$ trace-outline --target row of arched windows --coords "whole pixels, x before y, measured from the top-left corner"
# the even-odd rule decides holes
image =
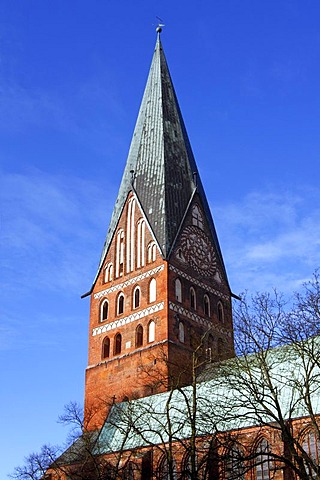
[[[211,461],[209,457],[205,464],[201,465],[200,472],[197,472],[197,478],[214,478],[226,480],[245,480],[247,472],[250,472],[250,479],[255,480],[270,480],[274,478],[274,463],[272,457],[272,452],[269,443],[266,438],[261,438],[249,456],[250,460],[247,459],[240,445],[234,444],[226,451],[222,458],[218,459],[215,455]],[[309,458],[313,459],[316,465],[319,465],[320,447],[320,442],[314,430],[308,430],[304,437],[302,446]],[[176,462],[174,460],[172,466],[175,478],[190,479],[192,474],[191,459],[190,455],[186,455],[183,459],[180,469],[180,475],[178,475]],[[168,457],[164,454],[159,460],[157,470],[157,476],[158,480],[170,480]],[[306,469],[310,479],[318,477],[313,471],[309,471],[306,464]]]
[[[191,286],[188,291],[190,308],[196,311],[199,306],[197,301],[197,297],[195,287]],[[211,312],[211,306],[209,294],[205,293],[202,299],[202,310],[204,315],[210,317],[213,312]],[[180,303],[184,300],[182,290],[182,283],[180,278],[175,278],[175,295],[176,301]],[[218,301],[216,308],[216,315],[220,323],[224,323],[224,309],[221,301]]]
[[[157,286],[156,279],[152,278],[149,283],[148,288],[148,302],[152,303],[156,301],[157,291]],[[116,298],[116,315],[120,315],[124,314],[125,310],[125,296],[123,292],[120,292]],[[140,307],[141,303],[141,290],[140,286],[136,286],[133,290],[132,295],[132,309],[136,309]],[[104,299],[101,304],[100,309],[100,322],[108,321],[109,311],[109,299]]]
[[[147,330],[145,333],[143,326],[140,324],[136,327],[135,332],[135,342],[134,344],[136,348],[141,347],[146,343],[151,343],[155,341],[155,321],[151,320],[147,326]],[[122,350],[122,335],[117,332],[113,338],[113,347],[111,350],[111,340],[109,336],[104,337],[102,343],[102,347],[101,358],[106,359],[110,357],[113,352],[113,355],[117,355],[121,354]]]

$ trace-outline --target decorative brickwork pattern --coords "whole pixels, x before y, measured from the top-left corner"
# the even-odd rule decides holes
[[[210,327],[212,327],[212,323],[211,321],[206,319],[187,309],[180,305],[178,305],[170,301],[169,304],[169,309],[192,320],[202,326],[206,326],[204,327],[209,330]],[[230,337],[231,339],[231,332],[223,328],[215,326],[214,324],[214,329]]]
[[[108,294],[119,290],[123,290],[125,287],[136,284],[137,283],[144,279],[154,275],[160,272],[164,269],[164,265],[155,268],[151,270],[147,271],[142,274],[127,280],[126,281],[99,292],[95,294],[94,295],[94,299],[99,299]]]
[[[173,265],[169,265],[169,269],[175,273],[179,276],[186,279],[192,283],[200,287],[209,292],[210,292],[227,301],[229,301],[229,296],[225,294],[224,294],[220,291],[213,288],[202,282],[198,280],[174,266]]]
[[[99,327],[95,328],[92,332],[92,336],[95,336],[123,326],[132,322],[153,314],[163,309],[164,307],[164,301],[157,304],[149,307],[145,309],[132,314],[126,317],[124,317],[115,321]]]

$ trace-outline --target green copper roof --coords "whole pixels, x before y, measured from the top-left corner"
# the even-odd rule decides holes
[[[170,75],[159,35],[157,41],[145,90],[137,120],[125,168],[118,195],[114,208],[101,259],[100,268],[111,241],[129,192],[134,191],[164,258],[168,258],[178,232],[192,196],[196,190],[200,195],[206,214],[217,251],[223,266],[223,261],[210,211],[201,182]]]

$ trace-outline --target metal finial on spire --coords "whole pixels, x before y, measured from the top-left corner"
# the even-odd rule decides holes
[[[156,30],[156,31],[159,35],[162,31],[162,27],[166,26],[165,25],[163,22],[163,20],[159,17],[157,15],[158,24]]]

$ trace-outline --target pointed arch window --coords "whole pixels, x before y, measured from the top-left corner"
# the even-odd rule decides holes
[[[119,277],[123,275],[124,259],[124,242],[125,238],[123,229],[121,229],[117,232],[116,249],[116,277]]]
[[[194,287],[190,287],[190,306],[192,309],[196,309],[196,295]]]
[[[165,453],[159,462],[158,471],[158,476],[159,480],[170,480],[172,477],[170,473],[169,462],[167,457]],[[176,467],[175,460],[172,460],[173,479],[176,479],[177,477]]]
[[[122,337],[120,333],[118,333],[115,335],[114,342],[114,354],[117,355],[121,353],[122,341]]]
[[[217,348],[218,352],[218,355],[222,355],[223,354],[224,346],[224,342],[222,338],[218,338]]]
[[[316,464],[314,465],[320,465],[320,441],[317,436],[313,429],[308,430],[303,439],[302,447],[307,454],[310,459]],[[310,465],[305,464],[305,467],[310,478],[316,478],[316,472],[312,469]]]
[[[112,263],[108,263],[105,268],[104,277],[104,282],[106,283],[112,281],[113,273],[113,265]]]
[[[143,267],[145,264],[145,222],[142,218],[138,221],[137,228],[137,268]]]
[[[127,254],[127,272],[132,272],[134,269],[135,260],[134,256],[135,252],[135,211],[136,203],[135,198],[132,197],[128,203],[127,226],[127,250],[126,248]]]
[[[205,294],[203,299],[203,303],[204,313],[206,316],[210,316],[210,300],[208,295],[206,294]]]
[[[155,323],[152,319],[149,323],[148,328],[148,343],[154,342],[155,340]]]
[[[217,309],[217,311],[218,321],[222,323],[224,322],[224,311],[223,306],[221,302],[218,302]]]
[[[271,450],[268,442],[264,437],[258,445],[256,451],[256,457],[255,462],[256,466],[255,473],[255,480],[267,480],[271,479],[272,461],[271,463],[270,454]]]
[[[149,283],[149,303],[155,302],[156,300],[157,290],[157,286],[156,279],[154,278],[152,278]]]
[[[179,340],[181,343],[185,343],[185,328],[184,323],[180,321],[179,324]]]
[[[117,313],[118,315],[122,315],[124,312],[124,294],[122,293],[120,293],[117,298]]]
[[[234,445],[228,450],[226,455],[225,466],[225,478],[229,480],[245,480],[245,470],[244,457],[243,453],[238,446]]]
[[[135,343],[136,347],[141,347],[143,344],[143,329],[142,325],[138,325],[136,329],[136,334]]]
[[[107,320],[108,318],[109,307],[109,303],[107,299],[106,299],[102,302],[100,312],[100,321],[102,322]]]
[[[139,307],[140,305],[140,287],[136,286],[133,293],[133,308],[135,309]]]
[[[194,205],[192,208],[192,224],[202,229],[203,229],[203,218],[202,214],[198,205]]]
[[[102,359],[109,358],[110,354],[110,341],[109,337],[105,337],[103,340],[102,347]]]
[[[181,281],[178,277],[175,281],[175,297],[178,302],[182,302],[182,286]]]
[[[149,243],[147,251],[147,259],[148,263],[151,263],[155,261],[156,259],[156,246],[155,242],[150,242],[152,243]]]

